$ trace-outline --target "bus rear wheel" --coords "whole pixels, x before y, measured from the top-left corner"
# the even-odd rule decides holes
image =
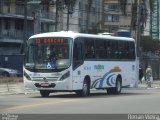
[[[86,80],[84,80],[82,90],[80,90],[76,91],[76,94],[83,97],[89,96],[90,92],[90,86],[88,81]]]
[[[118,78],[116,82],[115,93],[116,94],[117,94],[121,93],[122,83],[120,78]]]
[[[117,78],[116,82],[116,86],[111,88],[107,88],[107,93],[110,94],[117,94],[121,93],[122,84],[121,79],[122,78]]]
[[[40,93],[42,97],[48,97],[50,93],[49,91],[41,90],[40,89]]]

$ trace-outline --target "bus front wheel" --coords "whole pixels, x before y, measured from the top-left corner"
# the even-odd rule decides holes
[[[50,93],[49,91],[41,90],[40,89],[40,93],[42,97],[48,97]]]
[[[76,94],[83,97],[89,96],[90,92],[90,86],[88,81],[86,80],[84,80],[82,90],[80,90],[76,91]]]

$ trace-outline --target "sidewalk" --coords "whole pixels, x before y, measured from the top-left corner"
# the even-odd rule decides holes
[[[0,95],[4,95],[17,94],[28,94],[38,92],[30,89],[26,89],[24,86],[23,82],[18,82],[16,83],[8,83],[8,84],[6,83],[0,84]],[[154,89],[160,89],[160,80],[154,80],[154,82],[153,82],[151,87],[149,88],[149,86],[148,88],[146,82],[141,83],[143,84],[139,83],[138,85],[138,88],[149,89],[151,89],[151,88]]]
[[[23,82],[19,82],[15,83],[14,82],[12,83],[6,83],[0,84],[0,95],[4,95],[9,94],[7,95],[12,94],[25,94],[37,92],[35,91],[30,89],[26,89],[24,86]]]
[[[138,88],[147,88],[145,89],[149,88],[147,89],[152,88],[158,89],[159,88],[160,90],[160,80],[154,80],[151,86],[152,87],[148,87],[145,81],[143,81],[143,82],[138,84]]]

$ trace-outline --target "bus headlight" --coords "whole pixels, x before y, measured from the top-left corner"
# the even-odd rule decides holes
[[[67,71],[65,74],[64,73],[60,79],[60,81],[61,81],[69,77],[70,75],[70,71]]]
[[[24,76],[28,79],[26,80],[31,80],[31,78],[24,70]]]

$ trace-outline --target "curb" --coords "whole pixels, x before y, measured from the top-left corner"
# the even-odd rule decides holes
[[[7,95],[22,94],[31,94],[39,92],[39,91],[29,89],[24,87],[24,86],[23,82],[19,82],[17,83],[6,83],[0,84],[0,95]],[[143,89],[160,89],[160,81],[155,81],[152,85],[152,87],[147,87],[147,84],[146,83],[138,84],[138,87],[136,88]]]
[[[156,89],[160,89],[160,82],[158,81],[157,83],[157,81],[153,83],[152,82],[151,87],[148,87],[147,84],[148,83],[144,83],[138,84],[138,88],[148,88]]]
[[[39,92],[37,91],[32,91],[20,92],[14,92],[8,91],[10,92],[6,91],[8,92],[0,92],[0,95],[10,95],[21,94],[25,94],[26,95],[27,94],[31,94]]]
[[[0,84],[0,95],[6,95],[21,94],[27,94],[36,93],[37,91],[29,89],[24,87],[23,82],[18,82],[20,83],[6,83]]]

